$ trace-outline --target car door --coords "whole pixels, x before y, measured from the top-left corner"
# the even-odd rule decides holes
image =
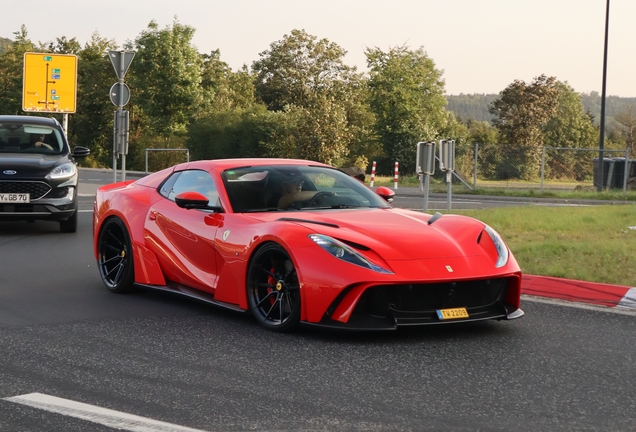
[[[215,235],[223,215],[206,210],[193,209],[189,210],[178,207],[175,202],[175,197],[183,192],[192,191],[198,192],[208,197],[211,205],[219,205],[217,189],[209,173],[201,170],[187,170],[174,173],[165,181],[158,192],[165,198],[158,201],[150,207],[145,226],[147,244],[156,255],[164,271],[166,279],[186,286],[213,293],[217,275],[216,256],[214,245]]]

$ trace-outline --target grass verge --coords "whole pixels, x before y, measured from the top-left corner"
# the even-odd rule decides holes
[[[636,207],[631,205],[613,206],[573,207],[540,207],[532,206],[470,210],[454,210],[453,214],[464,214],[478,219],[488,224],[498,231],[508,244],[524,273],[636,287]]]
[[[512,182],[502,181],[498,182],[492,181],[486,182],[478,181],[476,190],[471,190],[461,184],[453,184],[452,194],[464,194],[545,198],[572,199],[587,199],[613,201],[636,201],[636,190],[628,190],[624,195],[622,189],[612,189],[599,192],[588,186],[577,189],[577,183],[557,182],[546,182],[542,193],[539,182]],[[429,185],[429,193],[447,193],[447,184],[437,179],[431,179]],[[406,187],[419,187],[419,179],[415,176],[404,176],[399,179],[399,186]],[[376,176],[374,186],[386,186],[392,188],[394,184],[394,177]],[[366,183],[368,185],[371,177],[367,175]]]

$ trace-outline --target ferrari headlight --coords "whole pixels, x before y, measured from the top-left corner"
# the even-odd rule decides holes
[[[77,170],[75,164],[71,163],[66,163],[56,167],[47,175],[47,179],[62,179],[71,177],[76,174]]]
[[[392,272],[377,265],[372,263],[363,256],[345,244],[337,240],[325,235],[315,234],[310,234],[308,237],[334,257],[355,265],[357,265],[384,274],[392,274]]]
[[[500,236],[495,230],[490,227],[486,225],[484,230],[489,236],[493,242],[496,248],[498,255],[498,259],[496,263],[497,268],[501,267],[507,264],[509,258],[509,254],[508,249],[506,245]]]

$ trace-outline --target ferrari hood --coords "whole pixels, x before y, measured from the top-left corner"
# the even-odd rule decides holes
[[[371,249],[385,259],[392,260],[399,260],[460,257],[483,255],[484,251],[476,242],[484,227],[483,223],[471,218],[453,215],[443,216],[431,224],[427,224],[432,215],[398,209],[371,209],[359,210],[344,210],[286,213],[284,217],[279,213],[271,213],[259,214],[259,219],[289,223],[301,224],[313,232],[330,236],[361,250]]]

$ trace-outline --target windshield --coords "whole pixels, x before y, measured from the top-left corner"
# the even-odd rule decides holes
[[[234,212],[296,211],[301,210],[356,208],[385,208],[390,207],[384,200],[359,181],[336,169],[323,167],[287,165],[283,166],[264,166],[244,167],[226,170],[221,175]]]
[[[18,122],[0,124],[0,153],[28,153],[57,154],[61,153],[63,149],[62,145],[63,141],[59,131],[49,127]]]

